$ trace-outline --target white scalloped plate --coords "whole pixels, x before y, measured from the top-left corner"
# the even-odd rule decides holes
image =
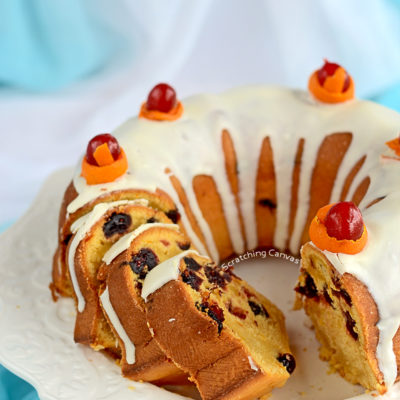
[[[0,237],[0,363],[33,385],[37,390],[42,400],[150,400],[156,398],[160,400],[185,398],[149,384],[133,382],[121,377],[119,368],[108,357],[73,342],[73,331],[75,311],[71,299],[62,299],[53,303],[48,287],[51,277],[51,262],[56,243],[58,211],[63,192],[72,174],[71,168],[57,172],[47,180],[29,211],[13,226]],[[359,395],[363,392],[361,388],[349,384],[336,374],[327,374],[328,366],[318,359],[317,351],[318,345],[302,311],[292,311],[294,297],[292,290],[296,280],[298,265],[268,255],[264,258],[239,263],[236,267],[236,272],[269,297],[285,312],[291,344],[297,360],[297,368],[285,387],[273,392],[271,400],[319,399],[330,400],[341,400]],[[400,394],[391,393],[380,399],[400,399]],[[377,399],[368,394],[356,398],[360,400]]]

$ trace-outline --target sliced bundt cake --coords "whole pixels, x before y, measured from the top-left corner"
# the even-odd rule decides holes
[[[116,346],[116,340],[105,319],[98,299],[99,282],[97,278],[98,269],[102,263],[103,256],[118,239],[125,234],[130,232],[147,223],[172,223],[170,219],[163,213],[147,207],[148,201],[144,199],[138,199],[99,204],[73,227],[75,232],[70,241],[67,251],[67,263],[72,280],[75,297],[77,301],[77,313],[74,336],[76,342],[90,345],[97,350],[107,349],[119,355],[119,350]]]
[[[52,279],[52,283],[51,288],[54,295],[58,294],[67,297],[73,297],[73,289],[69,274],[66,257],[66,249],[73,235],[72,227],[74,223],[82,217],[90,213],[97,204],[108,203],[119,201],[145,200],[148,202],[148,206],[158,211],[162,211],[176,224],[179,219],[179,215],[173,202],[169,196],[163,191],[158,189],[153,192],[147,190],[131,189],[116,190],[112,192],[101,192],[100,188],[99,196],[94,199],[87,202],[82,206],[77,207],[73,201],[79,196],[72,181],[65,192],[59,215],[59,241],[58,248],[53,258]]]
[[[191,244],[183,234],[179,232],[177,225],[165,226],[154,224],[146,224],[130,234],[123,236],[106,254],[104,258],[106,262],[99,272],[99,278],[105,281],[100,296],[102,307],[109,322],[118,338],[122,351],[121,364],[123,375],[132,379],[147,381],[159,384],[176,383],[188,383],[186,374],[179,369],[164,353],[153,338],[146,321],[144,307],[144,302],[140,294],[143,281],[147,273],[159,264],[189,248]]]
[[[189,250],[157,266],[148,273],[144,281],[142,292],[145,303],[147,320],[155,339],[165,353],[169,357],[184,371],[190,375],[190,379],[196,384],[203,399],[252,399],[268,394],[273,388],[282,386],[295,368],[295,361],[290,350],[284,324],[284,317],[277,307],[230,271],[218,267],[208,258],[200,256],[195,252]],[[139,279],[139,274],[134,272],[134,280]]]
[[[376,355],[379,333],[376,325],[379,319],[378,309],[366,286],[354,276],[348,273],[340,274],[322,252],[310,242],[303,246],[301,253],[302,257],[301,272],[296,290],[298,295],[297,308],[303,307],[313,324],[317,338],[320,343],[320,357],[329,362],[333,370],[337,371],[350,382],[361,385],[371,390],[385,391],[382,372],[380,371]]]

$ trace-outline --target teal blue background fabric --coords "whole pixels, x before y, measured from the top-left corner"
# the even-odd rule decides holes
[[[39,399],[36,391],[31,385],[14,375],[10,372],[0,365],[0,400],[37,400]]]
[[[394,85],[385,91],[371,98],[371,100],[375,101],[383,105],[393,109],[399,112],[400,112],[400,81],[398,84]],[[399,130],[400,132],[400,127]]]
[[[35,91],[45,91],[59,89],[104,67],[118,48],[117,43],[118,38],[110,30],[103,21],[98,20],[94,11],[95,4],[91,1],[72,0],[64,1],[32,0],[0,0],[0,72],[0,87],[9,87]]]
[[[28,383],[11,373],[7,369],[0,365],[0,400],[39,400],[36,390]],[[0,226],[0,233],[6,230],[12,223],[11,221],[8,223]]]

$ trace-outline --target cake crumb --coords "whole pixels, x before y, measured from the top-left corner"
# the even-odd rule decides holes
[[[135,387],[132,385],[131,385],[127,387],[129,388],[127,389],[131,390],[135,390]]]

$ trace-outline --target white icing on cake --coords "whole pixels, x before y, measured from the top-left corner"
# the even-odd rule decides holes
[[[118,206],[128,204],[142,205],[147,206],[148,204],[147,200],[143,199],[139,199],[135,200],[124,200],[107,203],[100,203],[95,206],[91,212],[83,216],[74,222],[71,226],[71,232],[75,234],[71,242],[68,253],[68,266],[73,288],[77,298],[79,312],[83,312],[85,305],[85,300],[80,289],[75,270],[75,254],[80,242],[85,238],[87,234],[94,225],[97,222],[111,209]]]
[[[111,247],[105,254],[102,259],[108,266],[112,261],[112,260],[124,251],[128,249],[133,240],[137,237],[142,233],[151,228],[164,227],[170,228],[179,231],[179,226],[175,224],[159,223],[148,223],[140,226],[136,229],[128,234],[124,235],[115,243]]]
[[[116,331],[120,339],[123,341],[125,349],[125,357],[128,364],[135,364],[135,346],[129,337],[122,325],[111,303],[108,288],[107,286],[105,290],[100,297],[103,309],[106,313],[109,320]]]
[[[178,279],[179,275],[179,269],[180,261],[185,257],[191,254],[196,254],[198,255],[197,251],[191,250],[187,250],[161,263],[154,268],[147,274],[145,279],[144,279],[142,291],[141,295],[144,300],[147,301],[147,297],[170,281]]]
[[[369,243],[362,252],[354,256],[331,256],[339,271],[352,273],[367,286],[377,304],[381,320],[379,324],[380,338],[377,355],[387,386],[391,385],[396,372],[390,340],[399,324],[400,314],[397,289],[400,285],[399,253],[400,237],[395,230],[399,225],[400,162],[393,160],[382,161],[381,155],[387,151],[386,142],[398,136],[400,125],[400,114],[371,102],[354,100],[338,104],[325,104],[314,101],[307,92],[273,87],[248,87],[232,90],[221,95],[198,95],[183,101],[184,111],[182,118],[172,122],[161,122],[132,118],[113,132],[128,157],[129,169],[127,174],[111,183],[89,186],[80,175],[80,162],[73,181],[78,195],[68,207],[68,212],[72,213],[88,202],[108,191],[139,188],[153,192],[158,188],[168,193],[177,206],[185,229],[197,249],[204,255],[205,249],[193,229],[165,170],[169,169],[179,180],[189,201],[193,213],[205,238],[206,245],[214,261],[219,262],[218,251],[209,226],[202,214],[191,182],[196,175],[212,175],[215,181],[221,198],[232,243],[235,250],[241,253],[245,242],[241,232],[238,214],[227,178],[221,144],[222,129],[227,129],[231,136],[237,157],[240,207],[243,217],[248,250],[255,248],[258,244],[255,211],[255,184],[261,145],[264,138],[270,137],[276,175],[277,217],[273,247],[283,250],[287,244],[293,166],[299,139],[305,138],[299,181],[297,211],[289,247],[294,254],[298,251],[309,208],[311,179],[319,147],[328,134],[346,132],[352,133],[352,141],[340,166],[331,194],[331,202],[338,201],[346,177],[357,161],[366,154],[366,160],[350,186],[347,199],[351,198],[360,183],[368,176],[372,179],[368,192],[360,206],[370,233]],[[366,210],[367,204],[381,196],[387,196],[384,200]]]
[[[252,370],[257,371],[259,370],[258,366],[257,366],[251,356],[248,356],[248,360],[251,368]]]

